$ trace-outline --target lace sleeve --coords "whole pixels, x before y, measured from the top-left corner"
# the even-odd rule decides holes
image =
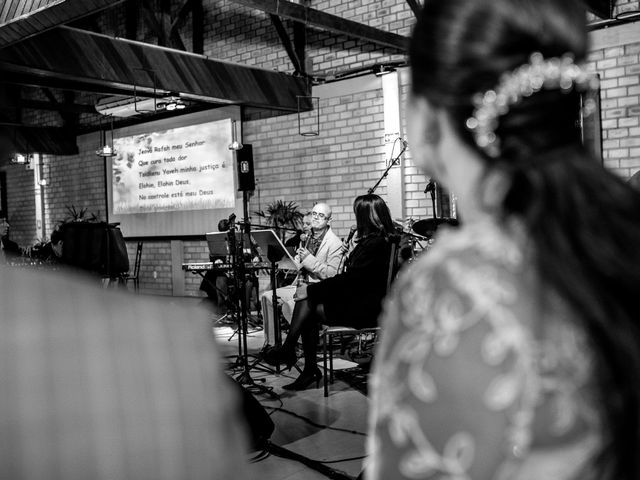
[[[383,323],[383,338],[376,356],[372,390],[371,433],[369,442],[370,462],[367,469],[368,480],[395,479],[479,480],[509,477],[509,472],[528,449],[536,392],[532,346],[529,335],[517,318],[517,293],[512,276],[505,268],[464,255],[435,265],[418,261],[396,282],[394,293],[386,305]]]

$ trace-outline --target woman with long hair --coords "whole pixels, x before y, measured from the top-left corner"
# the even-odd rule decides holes
[[[320,325],[336,325],[363,328],[376,326],[381,309],[381,304],[387,288],[387,279],[391,249],[390,237],[395,231],[392,219],[388,207],[382,198],[374,194],[368,194],[357,197],[354,202],[354,211],[356,219],[356,229],[355,247],[348,255],[343,272],[314,284],[302,285],[297,289],[295,296],[296,302],[289,332],[282,346],[265,351],[263,355],[266,362],[274,365],[285,364],[290,368],[297,361],[295,349],[298,339],[302,340],[304,356],[304,368],[301,374],[294,382],[283,387],[289,390],[304,390],[316,382],[317,386],[322,375],[318,367],[316,358],[319,330]]]
[[[465,222],[458,230],[441,232],[434,248],[413,263],[395,283],[381,322],[384,336],[375,358],[368,479],[566,479],[638,480],[640,472],[640,195],[586,152],[575,125],[580,111],[579,92],[595,88],[594,76],[581,65],[589,51],[582,4],[572,0],[427,0],[413,33],[410,50],[412,82],[407,122],[415,163],[455,193]],[[588,101],[580,113],[590,115]]]

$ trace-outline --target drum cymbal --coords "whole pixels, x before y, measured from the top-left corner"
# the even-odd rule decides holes
[[[430,238],[436,231],[439,225],[444,224],[455,226],[459,224],[458,220],[454,218],[432,218],[416,221],[412,226],[412,230],[419,235]]]

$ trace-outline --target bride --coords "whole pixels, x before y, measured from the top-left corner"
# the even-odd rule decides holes
[[[407,122],[414,162],[456,194],[463,227],[438,233],[438,242],[397,280],[382,318],[383,339],[375,358],[367,479],[519,479],[566,479],[637,480],[640,473],[640,195],[586,153],[575,126],[579,111],[579,92],[597,87],[596,80],[582,65],[588,51],[584,11],[576,0],[427,0],[413,34],[410,52],[412,83]],[[587,102],[581,114],[591,114]]]

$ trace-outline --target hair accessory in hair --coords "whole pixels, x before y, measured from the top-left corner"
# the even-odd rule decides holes
[[[568,92],[575,88],[580,91],[598,88],[598,77],[586,71],[580,66],[574,63],[573,56],[565,53],[561,58],[556,57],[545,59],[540,52],[536,52],[531,55],[529,63],[525,64],[510,72],[502,75],[497,88],[474,95],[472,100],[475,107],[474,113],[466,122],[466,126],[472,133],[478,147],[491,157],[498,157],[501,153],[500,140],[496,135],[499,117],[507,113],[510,106],[519,102],[523,97],[527,97],[543,89],[559,89]]]

